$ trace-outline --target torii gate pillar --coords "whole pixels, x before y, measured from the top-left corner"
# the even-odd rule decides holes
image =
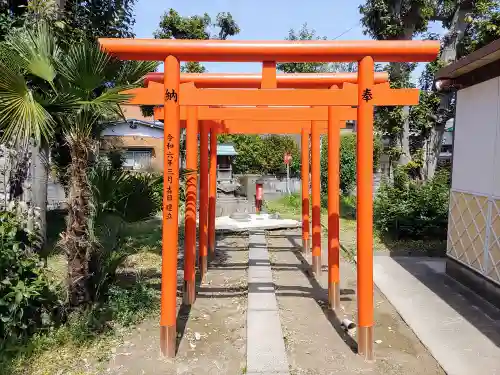
[[[372,57],[367,56],[361,59],[358,64],[358,71],[359,77],[358,84],[357,145],[357,264],[358,335],[358,351],[365,359],[370,361],[374,359],[373,341],[374,309],[373,295],[374,291],[373,284],[373,117],[373,108],[371,91],[374,83],[374,62]]]
[[[178,205],[179,183],[179,148],[180,126],[180,109],[178,97],[166,94],[164,105],[164,126],[166,130],[164,138],[164,173],[162,227],[162,268],[160,326],[160,346],[162,354],[168,357],[174,357],[176,350],[176,306],[177,284],[177,263],[179,214]],[[165,73],[164,84],[169,93],[179,93],[180,71],[179,59],[171,55],[165,59],[164,69]]]

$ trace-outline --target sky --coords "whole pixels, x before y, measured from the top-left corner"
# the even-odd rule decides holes
[[[351,0],[213,0],[184,0],[180,1],[164,0],[138,0],[135,8],[136,22],[134,29],[137,38],[152,38],[162,16],[169,8],[173,8],[182,16],[202,15],[206,12],[214,19],[219,12],[230,12],[241,29],[240,33],[230,39],[237,40],[284,40],[290,29],[299,30],[303,24],[307,23],[309,29],[314,29],[317,35],[328,39],[347,40],[365,40],[371,37],[363,35],[358,7],[365,1]],[[261,71],[261,65],[257,63],[203,63],[209,72],[257,73]],[[444,32],[439,25],[435,24],[428,30],[437,33]],[[424,65],[420,64],[413,76],[414,80],[418,78]]]

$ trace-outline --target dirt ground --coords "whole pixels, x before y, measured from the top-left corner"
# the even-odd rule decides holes
[[[179,272],[178,286],[179,290],[178,299],[178,329],[184,332],[178,334],[180,342],[175,360],[161,358],[159,354],[159,332],[158,319],[151,319],[144,322],[129,334],[124,340],[123,344],[113,350],[112,360],[102,369],[102,373],[118,375],[157,375],[183,374],[234,375],[244,373],[246,364],[246,328],[248,237],[227,236],[218,240],[217,255],[210,268],[206,282],[199,287],[197,300],[190,310],[180,305],[181,298],[182,273]]]
[[[323,272],[320,282],[307,276],[300,251],[301,241],[300,230],[269,232],[267,236],[282,326],[284,333],[291,375],[314,374],[371,374],[440,375],[445,373],[415,335],[404,322],[391,305],[379,291],[375,290],[375,345],[376,361],[371,364],[366,362],[359,356],[355,354],[355,334],[348,335],[339,326],[338,321],[347,318],[356,323],[356,275],[354,265],[344,261],[341,266],[342,293],[341,298],[344,313],[337,318],[327,307],[327,291],[323,286],[327,285],[327,272]],[[323,255],[323,265],[328,259]],[[327,249],[325,241],[322,249]]]

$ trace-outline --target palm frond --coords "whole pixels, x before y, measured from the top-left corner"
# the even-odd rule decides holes
[[[123,63],[116,79],[116,85],[136,85],[141,83],[145,76],[147,74],[156,70],[159,65],[157,61],[139,61],[130,60],[122,62]]]
[[[48,140],[53,130],[54,120],[44,107],[35,99],[33,93],[27,85],[23,75],[18,71],[14,70],[9,66],[0,61],[0,124],[4,131],[3,135],[5,140],[10,140],[16,143],[25,143],[34,138],[38,144],[43,140]]]
[[[15,30],[8,35],[5,42],[4,60],[6,61],[6,65],[12,66],[16,66],[22,71],[40,78],[52,84],[57,73],[55,63],[59,58],[61,53],[55,37],[46,23],[41,21],[32,30],[24,29]]]
[[[94,99],[85,101],[80,101],[79,104],[88,111],[92,111],[96,113],[100,113],[103,120],[107,118],[110,119],[122,118],[123,114],[120,109],[120,105],[125,103],[132,97],[129,95],[120,93],[124,90],[130,87],[128,86],[124,87],[116,87],[107,89]]]
[[[53,117],[56,116],[66,115],[79,109],[80,107],[80,103],[76,96],[68,92],[61,91],[56,94],[52,93],[46,94],[40,91],[36,92],[36,90],[33,95],[37,102],[45,108]]]
[[[97,43],[87,41],[81,43],[75,44],[70,48],[68,52],[58,63],[58,70],[62,77],[67,81],[65,85],[74,87],[74,93],[79,92],[80,99],[85,100],[91,100],[94,96],[96,90],[103,87],[107,84],[106,79],[106,72],[109,67],[112,60],[110,56],[99,48]]]

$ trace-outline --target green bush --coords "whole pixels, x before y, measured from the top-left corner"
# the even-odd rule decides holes
[[[341,134],[340,141],[340,191],[346,196],[352,193],[356,185],[356,133]],[[321,178],[323,191],[327,191],[328,171],[328,145],[327,138],[324,136],[322,144],[321,169]],[[374,137],[373,162],[374,170],[377,170],[380,164],[380,158],[382,150],[382,144],[379,136],[375,135]]]
[[[26,221],[14,212],[2,211],[0,215],[0,352],[7,347],[11,348],[23,343],[26,339],[40,329],[51,325],[60,302],[56,299],[56,293],[45,273],[41,259],[34,251],[39,239],[36,233],[29,230]]]
[[[125,222],[121,217],[111,214],[103,214],[94,224],[95,243],[89,259],[89,287],[93,301],[101,301],[106,299],[110,287],[116,280],[117,270],[131,252],[133,250],[125,245]]]
[[[353,132],[352,134],[346,134],[341,136],[340,141],[340,189],[343,194],[346,195],[350,194],[354,188],[356,183],[356,136]],[[327,138],[324,136],[322,144],[321,167],[321,182],[322,190],[326,193],[328,185],[328,145]]]
[[[161,210],[162,200],[162,176],[149,173],[136,173],[112,168],[104,163],[99,163],[94,166],[90,175],[90,183],[92,187],[93,195],[93,201],[95,213],[95,220],[99,220],[98,217],[106,212],[121,216],[126,222],[133,222],[149,218]]]
[[[377,229],[395,238],[418,239],[428,239],[445,240],[447,231],[449,188],[449,174],[445,172],[440,172],[430,181],[424,184],[410,180],[404,172],[395,171],[394,184],[383,183],[378,191],[374,203],[374,224]]]

